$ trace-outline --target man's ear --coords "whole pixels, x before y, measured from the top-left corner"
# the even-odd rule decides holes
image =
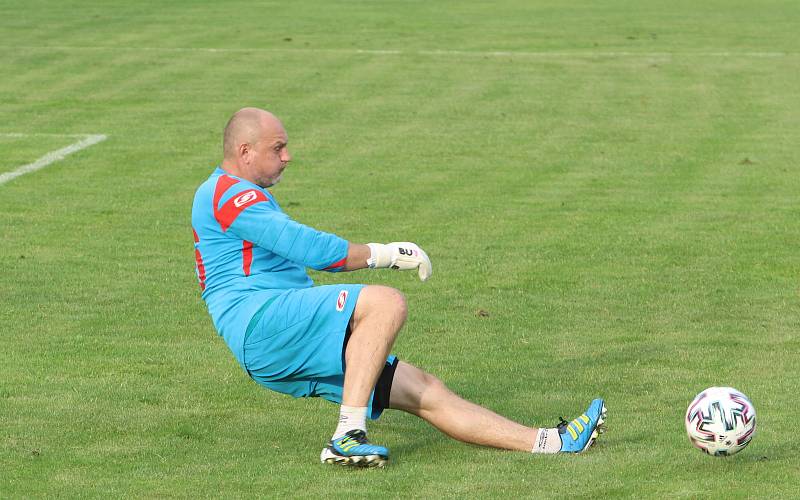
[[[252,151],[251,146],[247,143],[243,143],[238,146],[238,153],[241,160],[245,163],[249,163]]]

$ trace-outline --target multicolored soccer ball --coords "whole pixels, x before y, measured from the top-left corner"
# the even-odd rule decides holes
[[[685,423],[687,433],[693,445],[704,452],[714,456],[728,456],[739,452],[749,444],[755,433],[756,427],[756,414],[754,406],[744,394],[730,387],[711,387],[698,394],[689,406],[686,413]]]

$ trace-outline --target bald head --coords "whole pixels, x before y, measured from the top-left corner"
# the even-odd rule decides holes
[[[270,112],[256,108],[249,107],[238,110],[229,120],[224,131],[223,150],[224,156],[221,168],[230,174],[243,178],[265,188],[271,186],[280,181],[283,171],[292,159],[287,147],[288,137],[282,123]]]
[[[232,159],[236,157],[239,146],[243,144],[255,144],[262,137],[276,127],[283,129],[281,123],[272,113],[258,108],[250,107],[239,109],[229,120],[224,130],[223,151],[225,159]]]

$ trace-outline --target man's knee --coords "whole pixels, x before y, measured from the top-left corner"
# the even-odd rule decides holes
[[[433,401],[438,401],[442,395],[450,392],[446,385],[437,377],[426,372],[423,372],[423,375],[421,385],[426,393],[431,396]]]
[[[390,287],[375,285],[367,286],[360,292],[353,317],[353,328],[357,328],[359,322],[372,315],[377,315],[383,318],[391,319],[391,321],[397,325],[398,330],[404,323],[407,317],[408,310],[406,300],[404,296],[400,291]]]
[[[441,404],[446,404],[451,392],[440,379],[410,364],[400,361],[396,370],[390,397],[390,407],[419,415],[420,412],[433,410]]]

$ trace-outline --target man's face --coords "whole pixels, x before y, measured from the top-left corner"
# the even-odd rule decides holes
[[[287,133],[281,123],[276,120],[270,120],[263,128],[264,132],[261,137],[256,143],[251,145],[249,152],[248,165],[252,180],[258,185],[265,188],[269,187],[280,181],[283,171],[292,159],[287,147],[288,139]]]

